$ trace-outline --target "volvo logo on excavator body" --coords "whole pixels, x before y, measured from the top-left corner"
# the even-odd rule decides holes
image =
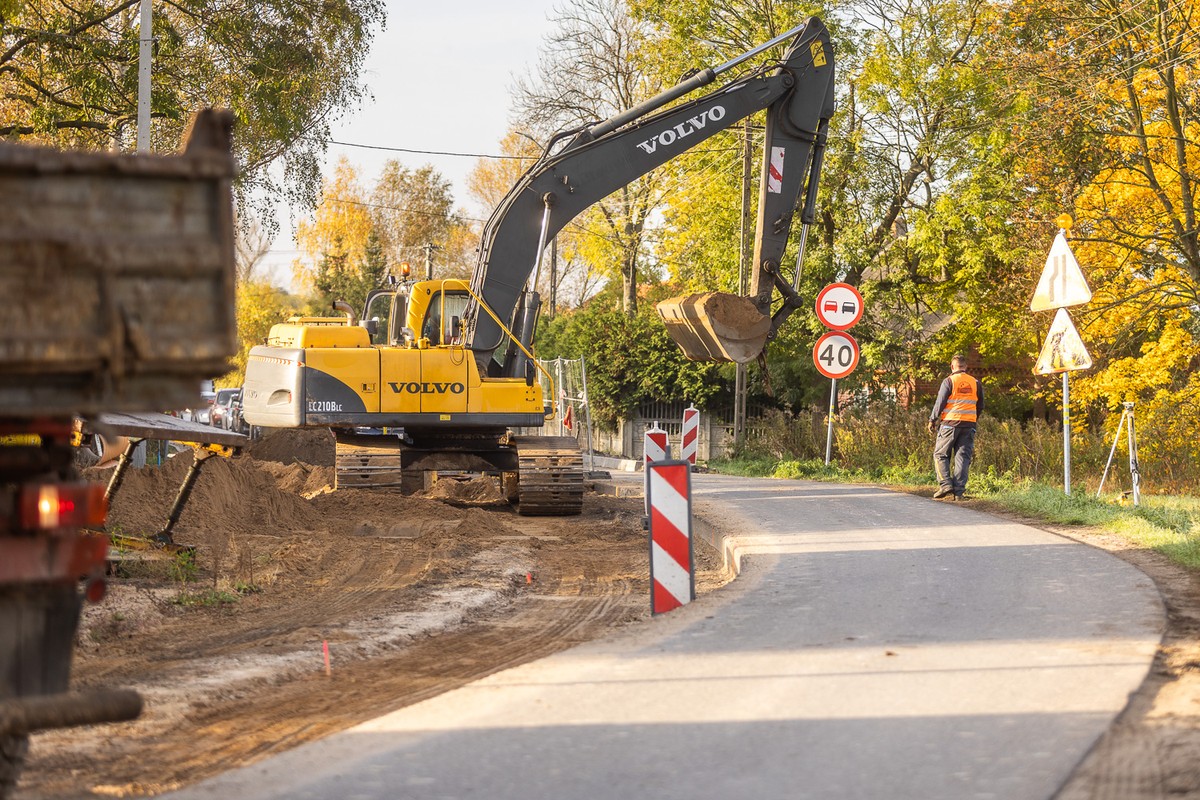
[[[428,394],[436,393],[443,394],[449,392],[453,394],[462,394],[465,390],[465,385],[460,382],[388,382],[393,393]]]
[[[655,136],[636,144],[640,149],[649,154],[654,153],[659,145],[668,146],[691,135],[697,131],[705,128],[709,121],[718,122],[726,116],[726,111],[723,106],[717,105],[705,112],[691,117],[660,133]]]

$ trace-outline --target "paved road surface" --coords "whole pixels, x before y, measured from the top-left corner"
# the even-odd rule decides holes
[[[175,798],[485,798],[495,800],[810,798],[1050,798],[1145,676],[1163,629],[1163,607],[1149,578],[1105,552],[955,505],[865,487],[696,476],[699,509],[735,528],[743,572],[733,584],[686,607],[616,634],[503,673],[179,793]]]

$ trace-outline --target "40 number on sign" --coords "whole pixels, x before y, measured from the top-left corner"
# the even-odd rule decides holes
[[[821,374],[832,379],[840,379],[852,373],[858,364],[860,354],[856,340],[849,334],[841,331],[830,331],[819,338],[813,348],[813,358],[815,366]]]

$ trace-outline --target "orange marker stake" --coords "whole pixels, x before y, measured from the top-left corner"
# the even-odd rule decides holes
[[[323,647],[325,670],[327,677],[331,677],[331,667],[329,646],[327,640],[323,640]]]

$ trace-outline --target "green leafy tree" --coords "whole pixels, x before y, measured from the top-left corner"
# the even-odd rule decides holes
[[[643,306],[632,318],[621,310],[615,291],[608,290],[581,308],[541,322],[538,337],[538,355],[544,358],[586,358],[592,419],[607,430],[615,428],[619,420],[630,418],[639,403],[664,398],[686,398],[703,408],[725,387],[720,377],[721,369],[717,364],[686,361],[651,308]]]
[[[237,120],[234,144],[241,171],[238,187],[243,201],[261,206],[259,214],[269,219],[270,206],[279,196],[297,205],[312,205],[319,185],[319,168],[331,122],[365,96],[358,78],[374,32],[385,21],[383,0],[178,0],[155,3],[152,107],[154,151],[172,152],[192,112],[202,106],[231,108]],[[27,0],[0,5],[0,136],[92,149],[131,148],[136,131],[139,39],[139,0]]]
[[[424,274],[425,260],[435,261],[435,254],[454,258],[449,269],[438,270],[438,276],[448,277],[450,272],[461,274],[465,272],[463,260],[466,254],[454,246],[458,242],[457,229],[465,228],[468,224],[453,212],[452,184],[430,165],[411,170],[393,160],[387,162],[371,193],[370,212],[375,232],[389,261],[394,264],[409,261],[415,274]]]

